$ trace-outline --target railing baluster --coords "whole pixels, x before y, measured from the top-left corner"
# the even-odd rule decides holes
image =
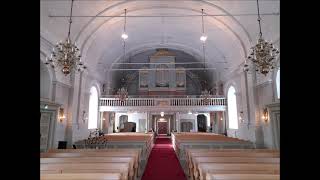
[[[178,98],[174,97],[176,98],[161,98],[161,99],[169,101],[169,107],[186,106],[190,107],[195,106],[227,106],[227,102],[226,98],[209,98],[209,100],[207,104],[204,102],[203,98],[199,98],[191,97],[192,98],[187,97],[183,98]],[[125,107],[123,106],[129,107],[152,106],[156,106],[155,102],[156,102],[157,98],[130,98],[126,100],[122,101],[117,98],[100,98],[99,102],[99,106],[109,106],[113,107],[116,106]]]

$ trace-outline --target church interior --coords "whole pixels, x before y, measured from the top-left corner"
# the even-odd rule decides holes
[[[40,5],[40,177],[44,180],[106,180],[235,180],[280,180],[280,0],[90,0],[41,0]]]

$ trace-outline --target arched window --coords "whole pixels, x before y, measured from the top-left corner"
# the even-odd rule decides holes
[[[88,129],[93,129],[97,128],[98,116],[98,93],[96,87],[92,86],[90,90],[89,107],[89,116],[88,125]]]
[[[230,87],[229,87],[227,96],[228,104],[228,111],[229,127],[231,129],[238,129],[238,121],[237,108],[236,97],[235,92],[236,92],[234,87],[232,86]]]
[[[280,69],[278,69],[276,77],[276,86],[277,96],[279,100],[280,98]]]

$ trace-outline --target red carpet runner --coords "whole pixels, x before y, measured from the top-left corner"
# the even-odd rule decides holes
[[[157,138],[154,146],[150,154],[146,168],[142,177],[142,180],[185,180],[187,179],[181,167],[178,159],[172,147],[171,140],[170,138]]]

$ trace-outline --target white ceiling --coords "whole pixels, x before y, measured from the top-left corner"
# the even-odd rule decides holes
[[[258,34],[257,15],[239,16],[231,16],[238,14],[256,14],[257,10],[255,0],[242,0],[180,1],[176,0],[170,1],[141,0],[133,1],[121,1],[117,0],[101,1],[91,0],[93,1],[74,1],[73,15],[77,16],[116,15],[124,15],[124,10],[126,7],[128,16],[143,15],[200,15],[202,7],[207,14],[226,14],[229,16],[208,16],[204,17],[205,25],[205,31],[208,37],[206,44],[206,59],[211,63],[224,61],[228,61],[228,70],[216,63],[217,70],[223,74],[227,73],[238,67],[243,62],[250,48],[256,41]],[[164,18],[158,17],[147,17],[143,18],[131,17],[127,17],[127,33],[129,36],[126,43],[126,50],[129,55],[133,55],[149,49],[153,49],[163,47],[185,51],[186,53],[191,54],[197,59],[202,60],[202,45],[199,39],[201,35],[201,16],[196,17],[168,17]],[[110,64],[119,60],[123,55],[122,39],[120,37],[123,30],[124,18],[120,17],[74,17],[71,32],[72,39],[76,41],[82,52],[83,60],[88,66],[89,71],[100,77],[104,77],[108,70]],[[71,1],[51,0],[49,1],[41,1],[41,39],[54,44],[62,39],[66,38],[68,27],[68,17],[48,17],[51,16],[68,16],[70,12],[70,7]],[[262,31],[265,39],[275,42],[279,42],[280,34],[280,15],[266,15],[262,17]],[[279,1],[271,0],[260,0],[260,13],[279,13]],[[42,43],[41,50],[49,54],[50,48]]]

